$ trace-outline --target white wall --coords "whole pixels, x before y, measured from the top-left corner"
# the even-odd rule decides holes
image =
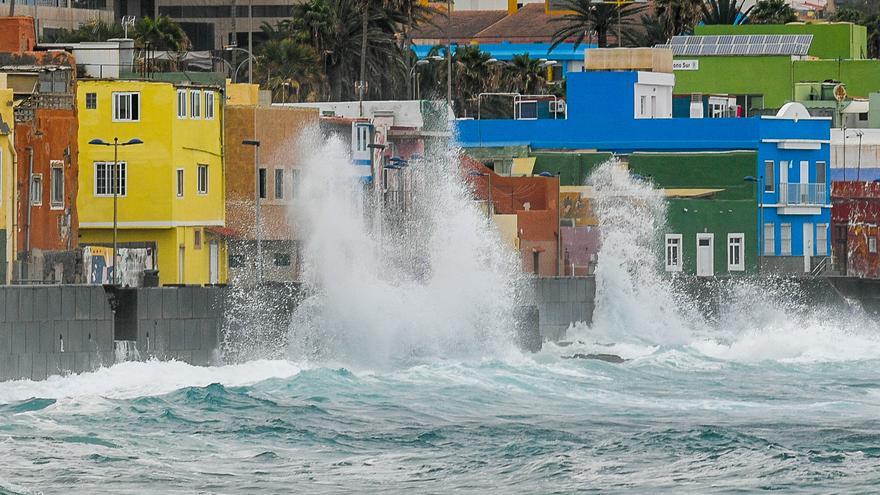
[[[672,98],[674,82],[674,76],[670,74],[645,72],[639,72],[638,82],[634,86],[634,118],[672,118]]]

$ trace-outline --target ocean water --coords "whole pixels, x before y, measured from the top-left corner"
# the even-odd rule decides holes
[[[0,383],[0,493],[451,493],[683,493],[743,493],[771,489],[792,493],[873,492],[880,482],[880,362],[876,358],[879,345],[874,338],[849,336],[848,341],[799,343],[796,335],[783,336],[798,350],[754,360],[740,354],[747,343],[728,346],[707,342],[681,346],[551,346],[537,355],[468,361],[443,360],[382,371],[331,366],[310,366],[287,361],[259,361],[210,369],[171,362],[124,363],[97,372],[39,382]],[[576,352],[614,352],[630,359],[622,364],[563,358]],[[829,356],[829,345],[843,353]]]
[[[0,493],[311,493],[747,493],[773,489],[788,493],[871,493],[880,485],[880,325],[855,306],[846,310],[816,307],[797,298],[797,289],[754,279],[726,283],[724,302],[710,318],[661,274],[656,254],[666,218],[662,194],[610,161],[590,176],[603,239],[598,266],[596,311],[591,325],[572,325],[563,343],[549,343],[537,354],[522,354],[511,342],[515,306],[529,302],[517,257],[503,246],[461,179],[453,151],[432,152],[433,163],[412,165],[414,200],[404,224],[378,213],[381,197],[367,197],[354,176],[341,143],[315,144],[316,155],[307,159],[300,204],[295,204],[290,218],[306,237],[304,258],[309,297],[299,303],[283,340],[261,342],[260,320],[228,335],[224,346],[240,362],[204,369],[177,362],[125,362],[87,374],[0,384]],[[593,353],[620,356],[619,364],[582,358]],[[259,315],[258,293],[240,304]],[[259,359],[263,352],[285,359]]]

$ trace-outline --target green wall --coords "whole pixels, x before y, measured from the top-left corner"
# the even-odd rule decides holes
[[[546,152],[541,153],[531,153],[536,159],[533,173],[536,175],[546,171],[552,174],[561,173],[560,181],[562,186],[575,186],[584,185],[589,174],[599,165],[607,161],[612,157],[611,153],[588,152],[580,153]]]
[[[755,175],[757,155],[751,151],[715,153],[634,153],[629,158],[629,168],[634,172],[652,179],[657,187],[666,188],[702,188],[725,189],[714,196],[718,199],[728,199],[733,200],[748,199],[755,202],[755,189],[754,182],[743,181],[745,177]]]
[[[714,234],[714,263],[715,275],[734,275],[755,273],[757,265],[757,219],[758,211],[756,202],[752,200],[673,199],[668,201],[666,234],[682,234],[683,254],[683,273],[696,274],[696,234],[706,232]],[[744,233],[745,272],[728,272],[727,259],[727,237],[729,233]]]
[[[695,35],[737,34],[741,35],[758,34],[813,34],[813,39],[808,55],[824,59],[864,59],[867,55],[867,27],[845,23],[817,23],[810,24],[763,25],[759,24],[734,25],[699,25],[695,27]]]
[[[823,81],[829,79],[842,81],[846,85],[849,96],[868,97],[869,93],[880,90],[880,60],[801,60],[793,61],[787,56],[715,56],[707,57],[677,56],[676,60],[693,59],[699,60],[699,71],[676,71],[674,93],[679,95],[695,93],[714,94],[741,94],[764,95],[764,108],[777,108],[794,99],[793,91],[795,82]]]

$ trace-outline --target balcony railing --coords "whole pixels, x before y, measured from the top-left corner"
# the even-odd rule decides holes
[[[828,203],[825,183],[782,183],[780,189],[780,203],[790,205],[824,205]]]

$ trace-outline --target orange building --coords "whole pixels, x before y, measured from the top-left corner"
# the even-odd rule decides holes
[[[12,268],[12,280],[22,282],[60,281],[77,282],[76,253],[78,221],[76,211],[77,181],[77,136],[78,128],[75,102],[76,64],[72,54],[61,50],[37,51],[34,34],[34,20],[29,17],[1,17],[0,25],[0,86],[13,90],[16,152],[14,234],[15,238],[16,262]]]
[[[256,266],[262,261],[262,282],[291,282],[299,279],[301,254],[299,239],[291,222],[289,212],[298,190],[301,154],[308,144],[302,144],[310,128],[317,133],[319,117],[317,109],[308,109],[260,105],[251,98],[231,98],[225,110],[226,190],[226,229],[214,229],[228,237],[230,283],[247,284],[255,282]],[[256,207],[257,195],[259,199],[262,230],[262,260],[256,259]],[[255,165],[256,155],[254,146],[241,144],[245,140],[259,140],[259,167]],[[249,86],[243,84],[227,86]]]

